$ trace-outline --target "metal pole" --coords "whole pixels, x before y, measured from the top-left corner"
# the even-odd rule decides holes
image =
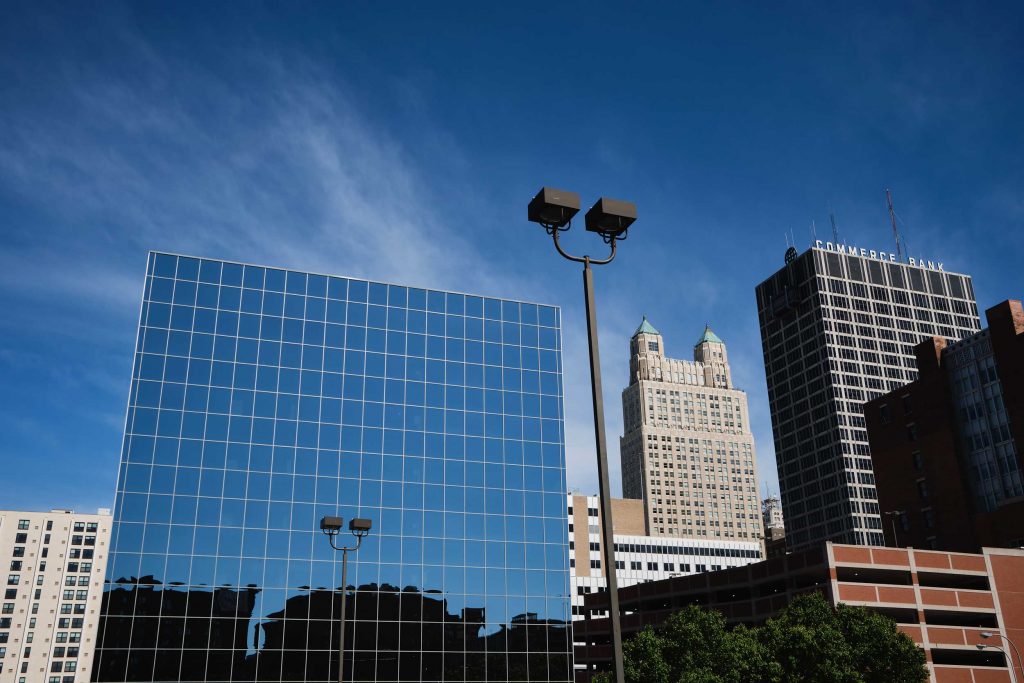
[[[899,547],[898,542],[896,521],[897,514],[892,514],[891,517],[894,543],[894,547],[897,548]]]
[[[340,610],[341,616],[339,646],[339,662],[338,683],[344,683],[344,660],[345,646],[346,612],[347,580],[347,559],[348,549],[343,549],[342,589]]]
[[[598,339],[598,330],[593,291],[593,280],[589,257],[585,257],[583,274],[589,348],[592,395],[598,470],[604,571],[609,599],[609,612],[612,634],[613,664],[616,683],[624,683],[623,653],[614,551],[614,535],[610,489],[608,471]]]

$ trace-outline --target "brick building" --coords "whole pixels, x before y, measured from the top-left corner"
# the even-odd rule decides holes
[[[730,623],[759,623],[777,614],[796,596],[819,591],[834,604],[861,606],[893,618],[902,630],[925,650],[931,680],[935,683],[1010,683],[1024,679],[1024,671],[1017,669],[1015,678],[1010,675],[1011,662],[994,648],[977,649],[979,643],[1004,647],[1003,637],[1024,645],[1024,550],[986,548],[979,554],[828,544],[741,567],[692,576],[678,577],[621,588],[619,594],[624,639],[648,625],[657,626],[686,605],[699,605],[721,611]],[[586,618],[573,624],[578,682],[587,681],[592,673],[610,667],[608,619],[591,616],[607,609],[607,595],[597,592],[585,597]]]
[[[984,546],[1017,547],[1024,545],[1024,491],[1022,449],[1024,442],[1024,312],[1020,301],[1007,300],[986,311],[989,327],[956,343],[936,337],[915,346],[919,379],[865,404],[865,414],[881,510],[888,515],[885,527],[887,541],[893,545],[973,552]]]

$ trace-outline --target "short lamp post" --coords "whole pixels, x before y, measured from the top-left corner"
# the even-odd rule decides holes
[[[896,520],[906,512],[899,510],[895,510],[893,511],[888,511],[883,513],[883,515],[889,517],[891,521],[891,525],[893,536],[893,541],[894,547],[899,547],[897,533]]]
[[[999,637],[1008,644],[1013,652],[1016,656],[1017,663],[1015,663],[1013,657],[1004,651],[1004,655],[1006,655],[1010,662],[1011,677],[1014,682],[1018,680],[1015,670],[1019,663],[1019,670],[1024,672],[1024,658],[1022,658],[1021,653],[1013,641],[1002,633],[988,631],[984,631],[980,633],[981,638],[986,639],[994,637]],[[995,646],[984,643],[978,643],[976,647],[980,650],[990,647],[997,649],[1002,649]]]
[[[605,265],[615,258],[617,240],[625,240],[629,226],[637,219],[636,206],[630,202],[601,198],[585,215],[585,230],[599,234],[610,247],[610,254],[605,259],[592,259],[588,256],[575,256],[566,252],[559,243],[559,233],[568,230],[572,219],[579,212],[580,200],[576,193],[545,187],[529,202],[527,220],[540,224],[552,238],[557,252],[567,260],[584,264],[583,276],[589,350],[589,354],[602,527],[603,556],[609,603],[615,683],[624,683],[622,642],[617,587],[611,500],[608,471],[596,312],[593,293],[593,281],[591,265]]]
[[[344,683],[344,662],[346,618],[347,574],[347,565],[348,553],[356,551],[360,548],[363,539],[371,531],[372,523],[371,519],[359,518],[350,519],[349,530],[357,539],[354,547],[340,547],[335,544],[335,539],[339,534],[343,525],[343,519],[339,517],[326,516],[321,519],[320,526],[321,531],[327,536],[330,544],[334,550],[342,552],[341,598],[340,613],[339,660],[338,683]]]

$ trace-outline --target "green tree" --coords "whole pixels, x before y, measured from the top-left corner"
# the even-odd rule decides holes
[[[674,614],[657,630],[648,627],[624,643],[625,678],[628,683],[923,683],[928,679],[924,652],[889,619],[863,608],[840,605],[836,609],[818,593],[797,598],[775,618],[758,627],[750,628],[741,625],[729,630],[720,612],[690,606]],[[595,683],[611,683],[611,674],[602,674],[595,678]]]

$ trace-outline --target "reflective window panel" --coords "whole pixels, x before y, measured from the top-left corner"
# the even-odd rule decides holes
[[[322,516],[341,516],[346,524],[337,542],[354,545],[346,522],[360,516],[374,525],[358,551],[349,554],[345,678],[349,681],[568,681],[572,680],[559,311],[555,307],[217,261],[154,253],[149,257],[127,415],[94,681],[204,680],[337,681],[342,559],[318,528]]]

